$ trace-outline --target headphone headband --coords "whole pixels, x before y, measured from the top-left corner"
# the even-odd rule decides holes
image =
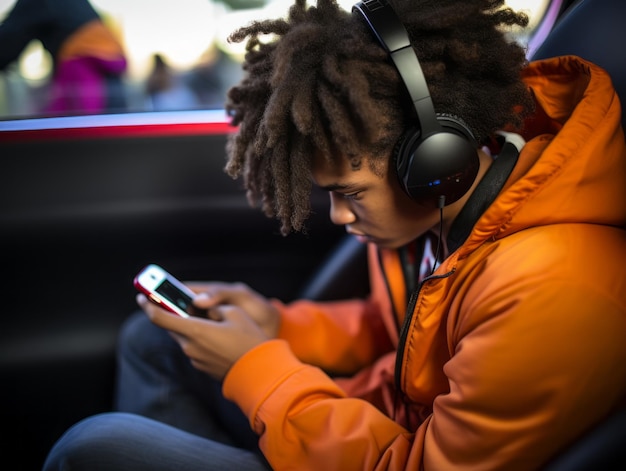
[[[410,197],[419,202],[433,204],[441,207],[456,201],[468,192],[476,178],[479,167],[479,162],[475,139],[469,129],[459,118],[449,115],[436,115],[427,82],[417,56],[412,47],[408,33],[400,19],[386,0],[363,0],[354,5],[352,11],[363,18],[394,64],[411,98],[417,117],[418,125],[411,125],[399,140],[395,147],[392,160],[401,186]]]
[[[416,111],[423,137],[441,131],[441,127],[437,120],[427,83],[420,64],[412,48],[408,34],[404,26],[386,0],[364,0],[354,5],[352,11],[361,14],[380,43],[389,55],[400,75],[408,91]]]

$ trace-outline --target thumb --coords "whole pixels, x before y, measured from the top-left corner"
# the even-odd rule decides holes
[[[209,294],[209,293],[204,292],[197,295],[193,298],[193,305],[206,313],[206,317],[210,319],[215,321],[219,321],[224,320],[222,316],[219,309],[220,304],[220,300],[216,297]]]
[[[211,294],[207,292],[202,292],[198,294],[193,298],[193,304],[197,307],[203,309],[209,309],[220,304],[222,301],[219,297]]]

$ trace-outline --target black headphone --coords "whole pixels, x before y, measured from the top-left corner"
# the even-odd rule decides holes
[[[421,203],[434,204],[440,207],[455,202],[468,192],[477,176],[479,165],[476,141],[472,133],[459,117],[435,113],[427,83],[418,59],[413,50],[405,27],[386,0],[363,0],[353,6],[352,11],[360,13],[380,43],[390,56],[412,100],[419,123],[406,131],[400,139],[394,150],[394,159],[398,177],[403,188],[411,198]]]

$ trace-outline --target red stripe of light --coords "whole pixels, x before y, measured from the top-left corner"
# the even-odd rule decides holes
[[[230,125],[226,119],[213,119],[214,117],[201,115],[172,115],[172,120],[151,120],[149,116],[145,121],[141,115],[89,117],[82,120],[73,119],[62,121],[51,119],[24,121],[0,122],[0,142],[12,142],[40,140],[70,140],[98,138],[102,139],[141,137],[187,136],[200,135],[219,135],[233,133],[238,129]]]

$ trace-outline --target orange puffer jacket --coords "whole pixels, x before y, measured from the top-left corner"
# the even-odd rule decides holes
[[[369,299],[330,303],[297,302],[280,306],[283,320],[279,339],[268,341],[244,355],[230,370],[224,382],[224,393],[241,407],[260,436],[260,447],[275,470],[507,470],[534,470],[625,400],[626,385],[626,148],[620,123],[621,107],[606,72],[574,56],[533,63],[523,74],[539,105],[519,160],[501,192],[476,223],[468,237],[414,293],[407,311],[405,285],[397,252],[369,248],[372,293]],[[359,372],[349,379],[330,378],[328,371],[341,376]]]

